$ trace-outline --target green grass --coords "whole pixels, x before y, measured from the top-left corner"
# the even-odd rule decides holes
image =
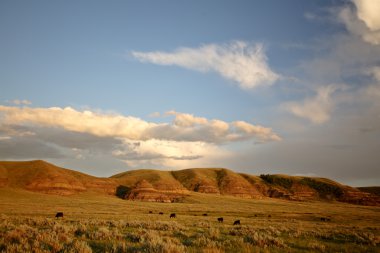
[[[256,200],[224,196],[193,193],[182,203],[158,203],[127,201],[111,196],[100,195],[95,193],[84,193],[68,197],[42,194],[13,189],[0,189],[0,252],[290,252],[380,252],[380,208],[347,204],[336,202],[294,202],[274,199]],[[54,216],[57,211],[64,211],[64,219],[55,220]],[[235,219],[241,219],[241,226],[232,226]],[[320,217],[329,217],[331,222],[321,222]],[[173,212],[177,214],[177,219],[170,219],[169,214]],[[224,217],[224,223],[217,223],[217,217]],[[165,212],[160,216],[158,212]]]

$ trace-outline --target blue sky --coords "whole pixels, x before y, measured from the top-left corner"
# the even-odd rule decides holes
[[[191,167],[225,167],[254,174],[271,173],[314,175],[332,178],[351,185],[374,185],[379,183],[379,158],[376,150],[380,150],[380,20],[376,12],[380,7],[379,0],[312,1],[277,1],[48,1],[1,1],[0,9],[0,160],[42,159],[98,176],[109,176],[118,172],[138,168],[181,169]]]

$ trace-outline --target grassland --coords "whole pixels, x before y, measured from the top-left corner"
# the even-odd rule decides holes
[[[70,196],[57,196],[30,192],[18,189],[2,188],[0,192],[0,252],[7,252],[380,252],[380,208],[339,203],[286,201],[274,199],[254,200],[224,196],[193,193],[182,203],[154,203],[122,200],[116,197],[90,193],[86,193]],[[54,216],[57,211],[64,212],[64,219],[55,219]],[[239,218],[242,226],[233,226],[232,222]],[[177,218],[169,219],[169,213],[177,213]],[[217,223],[218,217],[224,217],[224,223]],[[329,218],[332,221],[322,222],[320,217]],[[164,216],[157,213],[163,212]]]

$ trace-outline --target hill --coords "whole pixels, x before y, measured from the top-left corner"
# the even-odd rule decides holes
[[[375,195],[380,196],[380,187],[372,186],[374,187],[358,187],[358,189],[364,192],[366,192],[371,193]]]
[[[0,187],[22,188],[27,190],[52,194],[65,195],[69,195],[90,190],[112,194],[113,194],[117,185],[116,181],[106,178],[99,178],[75,171],[58,167],[54,165],[41,160],[36,160],[34,161],[12,162],[6,161],[0,162]]]
[[[292,176],[284,175],[264,175],[256,176],[243,173],[237,173],[224,168],[195,168],[176,171],[140,170],[127,171],[108,178],[99,178],[72,170],[61,168],[49,163],[39,160],[34,161],[16,162],[0,162],[0,187],[20,188],[31,191],[61,195],[70,195],[82,192],[94,191],[100,193],[115,195],[125,199],[155,202],[173,202],[182,201],[192,192],[207,194],[228,195],[243,198],[259,199],[268,198],[276,198],[299,201],[313,201],[317,200],[330,201],[337,201],[365,205],[380,205],[380,197],[369,189],[359,189],[341,184],[332,180],[324,178]]]
[[[133,200],[139,200],[155,202],[176,202],[183,198],[188,191],[184,186],[173,177],[172,173],[168,171],[148,170],[135,170],[118,174],[111,177],[112,179],[116,179],[120,185],[116,194],[120,197]]]

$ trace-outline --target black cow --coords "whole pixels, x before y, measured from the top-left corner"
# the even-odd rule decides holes
[[[204,213],[203,216],[208,216],[208,214],[206,213]]]
[[[170,216],[170,218],[176,218],[176,214],[175,213],[171,213]]]
[[[240,222],[240,220],[235,220],[233,224],[234,225],[241,225]]]
[[[223,217],[221,217],[217,218],[217,219],[219,223],[223,223],[223,219],[224,221]]]
[[[327,221],[325,222],[330,221],[332,220],[329,218],[321,217],[320,220],[323,221]]]
[[[55,216],[57,218],[63,218],[63,212],[57,212]]]
[[[271,218],[273,216],[269,215],[268,214],[268,218]]]
[[[159,215],[163,215],[163,212],[159,212]]]
[[[152,214],[154,212],[150,211],[149,210],[149,214]]]

